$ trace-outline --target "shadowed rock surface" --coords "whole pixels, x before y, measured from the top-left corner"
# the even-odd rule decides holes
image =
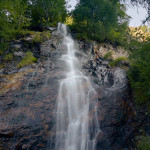
[[[40,48],[34,49],[34,54],[38,59],[38,63],[19,69],[14,67],[13,64],[3,69],[0,78],[1,83],[0,88],[0,150],[10,150],[14,149],[23,150],[53,150],[55,146],[56,109],[56,104],[58,91],[59,81],[65,77],[66,67],[64,63],[60,58],[66,52],[65,48],[61,44],[62,37],[55,31],[53,31],[50,39],[41,44]],[[134,127],[128,125],[127,115],[125,111],[125,106],[130,109],[130,100],[129,89],[126,75],[126,71],[120,68],[111,68],[108,62],[96,54],[94,48],[94,44],[81,41],[76,41],[76,46],[80,51],[76,52],[76,55],[81,62],[82,68],[85,75],[90,77],[93,86],[99,95],[93,95],[91,102],[98,97],[98,118],[101,131],[97,137],[97,150],[120,150],[126,147],[125,142],[130,132]],[[92,122],[94,115],[92,106],[90,109],[90,122]],[[18,56],[22,58],[23,52],[19,52],[14,54]],[[90,126],[91,134],[92,137],[92,130],[95,126]],[[23,46],[17,45],[18,49]]]

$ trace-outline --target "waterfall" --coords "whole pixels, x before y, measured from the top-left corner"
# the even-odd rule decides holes
[[[63,44],[65,48],[66,46],[66,54],[62,55],[61,60],[65,62],[68,68],[68,72],[66,72],[66,77],[60,81],[60,83],[57,101],[57,110],[56,115],[57,113],[56,128],[56,144],[55,149],[58,150],[95,150],[96,144],[96,138],[98,134],[100,131],[97,117],[96,104],[97,101],[93,100],[92,102],[92,97],[97,94],[92,86],[88,77],[84,75],[81,71],[81,66],[80,62],[76,56],[75,57],[75,52],[77,51],[74,45],[74,41],[69,33],[67,28],[66,25],[59,23],[57,32],[63,35]],[[90,117],[89,116],[90,109],[95,109],[94,114],[92,121],[90,121]]]

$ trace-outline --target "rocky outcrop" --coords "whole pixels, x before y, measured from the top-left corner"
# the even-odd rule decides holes
[[[33,50],[34,56],[38,57],[38,63],[20,69],[16,68],[14,73],[13,68],[7,66],[1,74],[0,78],[1,82],[0,104],[0,149],[5,150],[9,149],[28,150],[53,150],[55,145],[56,106],[59,81],[64,78],[65,72],[67,71],[64,62],[60,59],[61,55],[65,53],[65,48],[61,43],[62,37],[54,30],[52,30],[51,38],[40,45],[40,47]],[[130,130],[127,124],[127,119],[125,111],[125,106],[130,109],[130,100],[128,84],[126,76],[126,71],[120,68],[114,68],[110,67],[109,63],[100,56],[96,57],[95,47],[93,43],[89,43],[82,41],[76,41],[76,47],[80,50],[75,53],[81,62],[83,72],[90,77],[93,86],[96,90],[98,94],[94,96],[91,102],[96,98],[98,98],[97,111],[98,109],[98,118],[101,130],[101,131],[97,136],[97,150],[119,150],[127,147],[125,144],[126,139]],[[23,57],[22,46],[17,45],[18,51],[13,54],[17,57]],[[90,121],[92,121],[94,117],[94,110],[91,106],[90,111]],[[92,129],[95,126],[90,126],[91,134],[92,137]]]
[[[99,44],[95,44],[94,47],[94,52],[98,55],[102,57],[103,57],[108,53],[110,53],[113,60],[114,60],[120,57],[126,57],[126,59],[129,55],[129,51],[127,51],[123,48],[121,46],[117,46],[117,47],[112,45],[108,43],[101,43]]]

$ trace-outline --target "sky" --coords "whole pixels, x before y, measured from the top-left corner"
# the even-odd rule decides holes
[[[130,20],[129,26],[140,26],[142,24],[142,20],[144,20],[146,16],[147,11],[146,10],[145,8],[139,7],[135,7],[131,6],[127,8],[127,14],[132,17]],[[73,9],[77,3],[77,0],[70,0],[69,4],[72,6],[69,10]]]
[[[131,26],[140,26],[141,25],[143,20],[146,18],[147,14],[147,10],[144,8],[140,6],[140,7],[131,6],[127,8],[127,14],[132,17],[129,24]]]

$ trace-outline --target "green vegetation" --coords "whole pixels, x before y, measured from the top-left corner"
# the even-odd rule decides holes
[[[150,150],[150,137],[148,136],[143,136],[139,137],[139,140],[137,146],[137,150]]]
[[[4,60],[3,58],[4,62],[11,62],[13,58],[13,54],[9,53],[10,54],[5,55]]]
[[[4,1],[0,0],[0,55],[5,54],[5,52],[9,47],[9,42],[13,40],[15,40],[21,37],[22,37],[22,31],[26,29],[29,30],[38,30],[42,31],[45,27],[50,26],[56,26],[58,22],[65,22],[66,16],[66,11],[65,4],[66,4],[65,0],[14,0],[6,0]],[[41,42],[42,40],[39,35],[36,35],[35,40]]]
[[[31,27],[36,28],[41,28],[41,27],[46,25],[51,26],[56,26],[58,22],[64,22],[66,18],[66,11],[65,4],[66,4],[65,0],[31,0],[32,3],[31,3],[29,7],[31,11],[31,19],[32,17],[31,23]]]
[[[74,21],[71,26],[71,30],[72,29],[79,33],[78,34],[77,36],[78,38],[87,40],[88,39],[99,41],[105,41],[109,40],[116,43],[123,44],[125,40],[125,32],[127,29],[128,21],[128,17],[125,12],[125,7],[116,0],[111,0],[113,1],[107,0],[92,0],[94,1],[88,0],[80,0],[80,1],[76,7],[72,14]]]
[[[66,2],[65,0],[0,0],[0,57],[2,54],[3,62],[5,64],[0,65],[0,70],[8,63],[12,61],[14,56],[10,53],[9,46],[12,40],[20,39],[18,38],[28,36],[34,37],[32,41],[33,45],[38,43],[39,44],[50,37],[50,32],[44,30],[49,26],[56,26],[58,22],[64,22],[69,25],[70,29],[76,33],[76,37],[81,40],[85,40],[90,41],[94,40],[100,42],[105,41],[111,43],[116,46],[117,45],[121,45],[128,49],[131,54],[129,60],[124,57],[120,57],[112,61],[112,52],[105,53],[104,59],[111,59],[110,66],[114,67],[118,66],[122,67],[123,64],[129,62],[130,64],[128,75],[129,80],[132,88],[136,103],[139,107],[144,105],[150,109],[150,40],[148,39],[150,36],[150,28],[147,26],[141,26],[137,28],[129,28],[128,25],[129,17],[126,13],[126,7],[117,0],[80,0],[77,6],[72,12],[67,14],[67,11],[65,6]],[[32,52],[26,52],[25,57],[21,60],[17,66],[18,68],[26,66],[31,64],[37,62],[37,58],[34,57]],[[141,137],[138,143],[137,148],[139,150],[146,150],[150,149],[150,137]],[[146,1],[150,6],[149,0],[130,0],[134,3],[136,2],[144,5]],[[150,10],[149,13],[147,20],[150,20]],[[93,81],[96,83],[97,81]]]
[[[34,43],[42,43],[44,39],[41,35],[41,33],[37,32],[34,36],[33,40],[31,41]]]
[[[1,66],[0,64],[0,69],[4,68],[5,66],[3,63]]]
[[[33,35],[34,37],[32,41],[34,43],[40,43],[45,42],[43,41],[50,38],[50,32],[46,31],[48,32],[35,32]]]
[[[111,51],[107,53],[106,53],[103,58],[106,59],[112,59],[112,52]]]
[[[19,68],[29,65],[33,63],[37,62],[37,58],[34,57],[32,52],[26,52],[26,55],[25,56],[20,62],[17,66]]]
[[[5,43],[0,43],[0,56],[4,54],[7,49],[8,49],[9,45],[8,43],[4,42]]]
[[[135,27],[130,27],[130,32],[135,39],[136,37],[136,40],[141,41],[145,41],[149,36],[150,38],[150,28],[148,26],[144,25],[143,26]]]
[[[20,32],[22,28],[27,27],[30,25],[29,18],[26,17],[27,3],[24,2],[26,1],[18,0],[12,0],[14,1],[8,0],[4,0],[6,1],[0,1],[0,54],[3,54],[8,47],[8,43],[9,41],[14,39],[20,36]]]
[[[3,55],[3,59],[5,63],[12,61],[13,57],[11,53],[7,51],[9,48],[10,42],[24,36],[31,35],[33,38],[33,43],[42,43],[46,39],[50,38],[50,32],[46,31],[42,31],[48,26],[56,26],[58,22],[64,22],[69,25],[71,30],[77,32],[77,39],[92,41],[90,40],[103,41],[108,41],[116,45],[122,45],[126,47],[131,53],[130,61],[131,65],[129,73],[129,77],[134,93],[137,103],[150,105],[148,101],[150,97],[150,92],[148,87],[150,87],[150,73],[149,75],[150,69],[149,70],[150,60],[150,51],[149,53],[150,46],[150,42],[146,39],[150,35],[148,26],[142,26],[135,29],[134,28],[129,30],[128,26],[129,16],[125,13],[126,7],[117,0],[80,0],[78,4],[72,12],[67,14],[66,6],[66,1],[64,0],[10,0],[0,0],[0,55]],[[34,58],[32,53],[26,53],[26,55],[23,59],[17,66],[19,67],[38,61]],[[122,63],[127,61],[126,58],[121,57],[114,60],[109,64],[112,66],[120,66]],[[112,55],[109,51],[104,57],[104,59],[112,59],[111,56]],[[141,30],[146,35],[144,38],[142,33],[141,35]],[[135,0],[138,2],[140,0]]]
[[[114,60],[112,60],[112,63],[111,61],[109,65],[113,67],[120,66],[122,66],[121,62],[122,63],[127,62],[127,58],[125,57],[120,57]]]
[[[150,100],[149,102],[150,96],[150,66],[150,42],[149,40],[145,42],[142,42],[140,47],[132,53],[130,57],[131,63],[131,65],[130,70],[128,74],[130,81],[131,84],[134,91],[135,100],[137,104],[141,105],[146,103],[150,110]]]

